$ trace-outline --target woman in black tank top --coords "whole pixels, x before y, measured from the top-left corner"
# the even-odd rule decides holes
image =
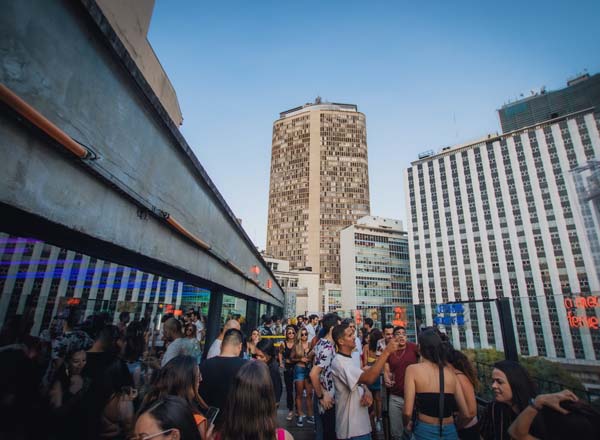
[[[297,330],[295,326],[291,325],[287,325],[285,333],[285,339],[281,346],[282,357],[284,366],[284,380],[286,388],[286,400],[288,412],[287,420],[293,420],[294,414],[294,394],[293,390],[294,382],[294,363],[292,360],[292,353],[295,343],[295,339]]]
[[[436,330],[429,329],[421,332],[418,339],[421,358],[421,363],[408,366],[406,371],[404,391],[405,404],[404,409],[405,426],[410,430],[413,411],[416,407],[417,416],[413,430],[413,439],[418,440],[426,440],[441,439],[458,440],[457,432],[454,422],[454,414],[457,410],[460,418],[469,418],[473,417],[467,406],[459,383],[453,371],[447,364],[447,347]]]

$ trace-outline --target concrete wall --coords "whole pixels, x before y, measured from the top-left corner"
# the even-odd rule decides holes
[[[320,300],[319,277],[319,272],[310,272],[298,271],[298,287],[307,289],[307,294],[306,303],[301,306],[306,308],[300,309],[300,303],[296,307],[303,312],[307,310],[311,312],[315,312],[320,310]]]
[[[173,121],[178,126],[182,124],[183,118],[175,90],[147,39],[147,35],[155,2],[154,0],[97,0],[98,5],[132,57]]]
[[[179,133],[157,108],[156,99],[139,78],[140,74],[126,54],[117,54],[108,23],[97,15],[98,9],[94,2],[27,1],[10,0],[3,2],[3,11],[0,15],[0,81],[72,137],[98,153],[98,160],[85,166],[64,154],[62,150],[19,123],[6,110],[0,113],[0,201],[67,227],[159,261],[220,285],[226,290],[253,297],[282,306],[283,293],[275,281],[270,295],[234,272],[212,255],[199,249],[166,226],[164,222],[151,215],[145,218],[138,217],[138,207],[127,197],[109,186],[89,168],[109,177],[115,184],[144,199],[150,204],[170,213],[190,231],[211,244],[214,250],[246,272],[255,264],[261,268],[259,280],[263,285],[271,274],[251,242]],[[103,33],[92,19],[88,7],[96,11],[96,19],[102,21]]]

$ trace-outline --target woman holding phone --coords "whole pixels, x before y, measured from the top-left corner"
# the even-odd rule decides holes
[[[185,400],[193,414],[199,432],[203,440],[207,439],[207,433],[210,427],[206,417],[202,414],[201,409],[207,409],[208,407],[199,395],[198,390],[201,379],[200,371],[197,363],[195,357],[184,355],[179,355],[169,361],[159,372],[155,382],[151,390],[144,398],[143,406],[149,406],[153,401],[158,401],[166,396],[178,396]]]

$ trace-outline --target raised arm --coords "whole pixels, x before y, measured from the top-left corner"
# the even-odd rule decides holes
[[[508,430],[509,435],[516,440],[534,440],[537,438],[529,434],[530,429],[533,421],[544,405],[561,414],[567,414],[568,412],[560,406],[560,402],[567,400],[576,401],[578,400],[577,396],[569,390],[564,390],[557,393],[537,395],[532,405],[527,406],[512,423]]]
[[[396,340],[392,339],[387,345],[385,349],[381,355],[376,361],[371,368],[369,368],[362,373],[359,379],[359,383],[366,384],[372,384],[379,376],[385,365],[390,354],[397,350],[398,344]]]

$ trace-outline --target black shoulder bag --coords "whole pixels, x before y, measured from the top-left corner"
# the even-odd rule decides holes
[[[439,410],[438,416],[439,420],[439,436],[441,440],[443,437],[443,429],[444,407],[445,400],[444,385],[444,370],[442,366],[439,366],[439,379],[440,387]]]

